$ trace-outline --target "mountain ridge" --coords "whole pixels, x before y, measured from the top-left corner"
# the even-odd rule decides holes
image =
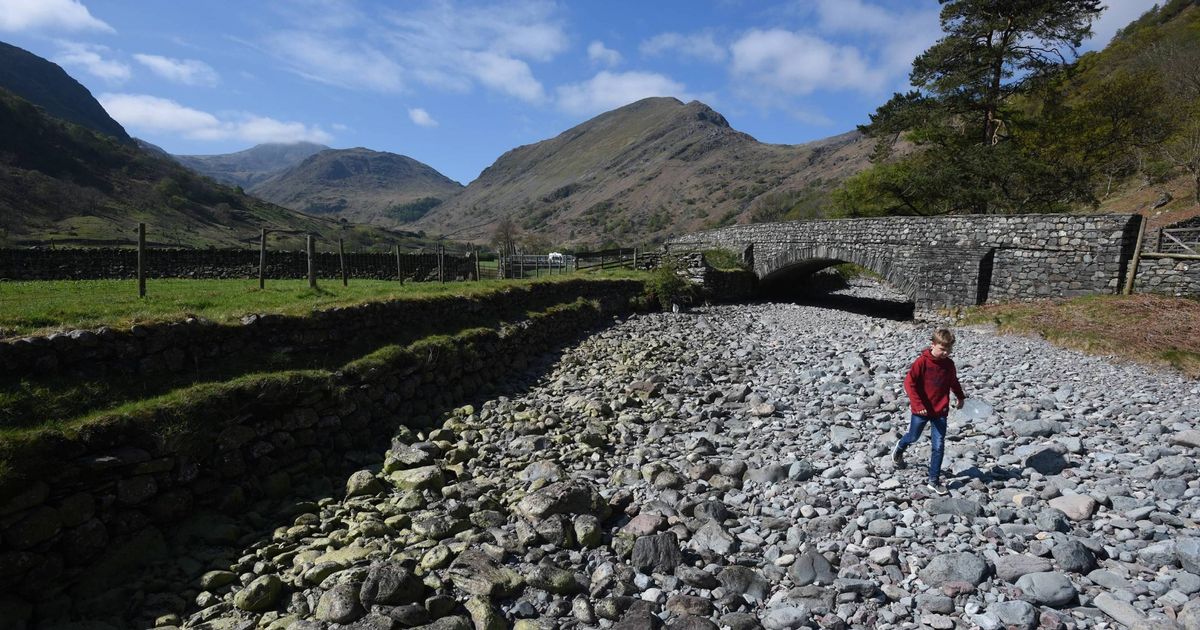
[[[445,233],[464,231],[467,239],[486,240],[490,224],[509,216],[523,229],[570,245],[597,241],[658,240],[675,233],[750,219],[753,213],[766,211],[804,194],[820,197],[837,181],[865,167],[872,144],[855,131],[800,145],[767,144],[731,127],[725,117],[700,101],[685,103],[670,97],[652,97],[606,112],[546,140],[508,150],[456,196],[439,205],[415,223],[414,227]],[[472,232],[472,224],[486,224]]]
[[[226,184],[240,186],[244,189],[248,189],[255,185],[321,151],[331,149],[326,145],[308,142],[291,142],[289,143],[262,143],[237,152],[222,154],[188,155],[174,155],[173,158],[188,168]]]
[[[409,222],[413,216],[419,217],[421,212],[458,193],[464,187],[433,168],[410,157],[394,153],[356,147],[348,149],[328,149],[309,156],[300,162],[261,181],[248,190],[256,196],[308,214],[331,215],[358,222],[385,225],[399,225]]]
[[[0,41],[0,88],[5,88],[15,95],[37,105],[50,115],[114,137],[123,142],[132,142],[131,138],[123,127],[109,115],[88,89],[68,74],[61,66],[23,49]]]

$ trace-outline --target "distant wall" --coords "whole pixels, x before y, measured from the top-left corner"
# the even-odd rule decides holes
[[[77,249],[46,249],[0,248],[0,279],[15,280],[98,279],[131,279],[137,276],[137,253],[135,249],[117,248]],[[258,278],[259,251],[250,249],[154,249],[146,252],[146,273],[148,278]],[[438,278],[438,255],[434,253],[403,253],[398,259],[394,253],[346,253],[347,274],[354,278],[390,280],[400,277],[418,281],[432,281]],[[307,257],[305,252],[267,250],[265,276],[271,279],[307,278]],[[445,254],[443,258],[446,280],[474,279],[476,275],[475,257]],[[316,271],[319,278],[340,278],[338,253],[323,252],[316,255]]]

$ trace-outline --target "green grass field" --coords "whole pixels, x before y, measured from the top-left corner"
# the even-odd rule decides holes
[[[316,290],[309,289],[306,280],[269,280],[264,290],[258,290],[257,280],[210,280],[164,279],[148,281],[146,299],[138,298],[136,280],[115,280],[0,282],[0,338],[51,332],[57,330],[102,326],[125,327],[138,323],[178,321],[192,314],[216,322],[233,321],[250,313],[272,313],[300,315],[316,310],[367,302],[441,295],[471,295],[515,285],[516,281],[485,280],[481,282],[414,283],[374,280],[352,280],[346,288],[339,281],[323,280]]]

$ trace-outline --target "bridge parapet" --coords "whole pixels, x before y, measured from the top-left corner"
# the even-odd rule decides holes
[[[938,217],[892,217],[736,225],[671,239],[667,247],[722,248],[738,252],[749,251],[753,270],[764,283],[807,273],[837,262],[853,262],[880,274],[893,286],[909,295],[920,308],[976,304],[1000,300],[1016,300],[1116,292],[1121,287],[1138,233],[1139,215],[955,215]]]

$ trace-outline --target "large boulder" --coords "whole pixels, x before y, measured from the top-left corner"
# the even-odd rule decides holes
[[[928,585],[938,587],[949,582],[967,582],[973,585],[978,585],[986,579],[990,572],[990,567],[985,559],[972,553],[949,553],[936,556],[919,572],[919,577]]]
[[[519,501],[516,507],[518,513],[532,520],[539,520],[555,514],[571,515],[576,514],[589,514],[597,516],[602,520],[607,516],[606,511],[607,506],[594,485],[584,480],[571,480],[553,483],[526,496]]]
[[[1040,572],[1027,574],[1018,579],[1017,586],[1022,590],[1024,599],[1033,603],[1056,608],[1067,605],[1075,599],[1078,593],[1076,587],[1065,574],[1057,572]]]

